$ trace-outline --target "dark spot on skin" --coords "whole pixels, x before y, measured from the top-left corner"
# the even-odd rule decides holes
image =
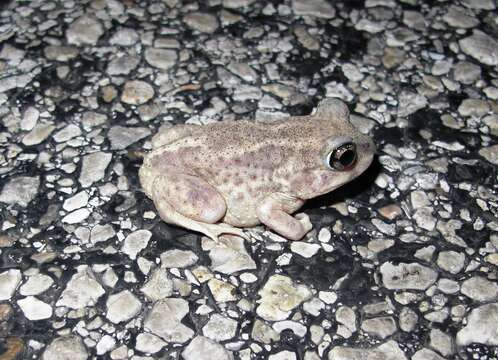
[[[252,174],[250,177],[251,180],[254,181],[258,178],[257,177],[255,174]]]
[[[239,177],[236,177],[234,183],[234,184],[238,186],[238,185],[242,185],[243,183],[243,179]]]
[[[236,199],[240,201],[244,199],[245,198],[245,194],[241,192],[239,192],[236,197]]]

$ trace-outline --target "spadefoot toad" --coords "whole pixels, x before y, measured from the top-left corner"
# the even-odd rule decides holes
[[[282,236],[292,240],[300,239],[313,228],[309,218],[305,213],[293,215],[306,200],[329,192],[359,176],[372,162],[375,150],[372,140],[358,131],[349,121],[349,110],[344,103],[336,99],[325,99],[319,105],[315,113],[308,116],[291,117],[270,123],[261,123],[249,121],[220,122],[202,126],[192,125],[175,126],[157,133],[152,140],[153,149],[145,157],[139,172],[140,180],[147,196],[152,199],[162,219],[166,222],[202,233],[216,241],[221,234],[233,234],[246,237],[241,228],[254,226],[261,223]]]

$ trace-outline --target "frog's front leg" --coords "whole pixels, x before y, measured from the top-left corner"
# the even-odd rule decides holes
[[[217,190],[205,181],[198,177],[181,173],[175,173],[172,168],[166,175],[158,176],[154,179],[152,191],[152,198],[161,218],[165,221],[194,231],[200,232],[217,242],[219,236],[223,234],[232,234],[246,237],[242,230],[230,226],[222,223],[216,223],[223,217],[226,212],[226,204],[224,199]]]
[[[289,214],[301,207],[304,202],[305,201],[282,194],[272,194],[263,200],[257,209],[257,216],[262,223],[279,234],[291,240],[298,240],[304,237],[312,228],[311,222],[308,216],[303,213],[298,214],[294,217]]]

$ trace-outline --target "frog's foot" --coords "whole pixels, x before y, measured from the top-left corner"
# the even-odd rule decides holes
[[[217,243],[220,243],[218,238],[222,235],[226,234],[238,236],[246,240],[249,240],[249,237],[243,230],[224,223],[219,223],[217,224],[200,224],[201,229],[196,231],[201,232],[210,238]]]
[[[287,213],[283,201],[277,197],[269,197],[264,200],[257,210],[257,215],[261,222],[282,236],[290,240],[299,240],[305,236],[312,228],[312,224],[308,216],[303,213],[299,213],[294,217]]]
[[[298,213],[293,217],[301,223],[303,228],[306,233],[310,231],[313,227],[313,226],[310,219],[308,215],[304,213]]]
[[[242,229],[236,228],[224,223],[205,223],[185,216],[178,212],[168,203],[163,201],[155,203],[157,209],[162,219],[166,222],[201,233],[210,238],[217,243],[219,243],[219,235],[228,234],[239,236],[249,241],[249,237],[244,233]]]

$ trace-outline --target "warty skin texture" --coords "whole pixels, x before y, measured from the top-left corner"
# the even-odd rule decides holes
[[[188,125],[175,126],[161,131],[153,138],[153,150],[147,154],[139,174],[145,192],[154,202],[162,220],[200,232],[216,240],[219,235],[226,233],[244,236],[242,231],[236,228],[248,227],[263,223],[281,235],[293,240],[301,239],[311,228],[309,218],[304,214],[289,216],[302,206],[306,200],[332,191],[355,178],[368,168],[374,156],[375,148],[370,138],[362,134],[350,124],[348,107],[337,99],[326,99],[321,102],[314,114],[300,117],[291,117],[270,123],[261,123],[249,121],[220,122],[202,126]],[[351,169],[339,170],[330,167],[328,156],[346,142],[356,146],[356,159]]]

